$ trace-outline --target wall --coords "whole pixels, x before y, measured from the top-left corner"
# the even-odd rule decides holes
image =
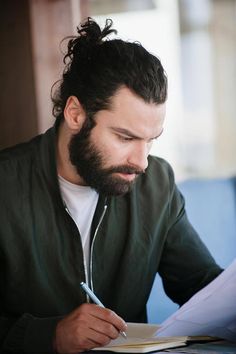
[[[37,133],[38,126],[37,123],[37,113],[34,86],[34,78],[32,58],[31,43],[28,2],[25,0],[20,1],[2,1],[0,15],[0,41],[1,45],[0,68],[1,91],[0,100],[0,149],[17,143],[29,138]]]
[[[53,124],[52,110],[50,93],[53,83],[59,79],[61,74],[63,54],[59,51],[62,38],[72,34],[79,22],[80,16],[86,17],[87,13],[87,1],[71,0],[2,0],[1,4],[0,21],[0,41],[1,45],[0,68],[1,91],[0,100],[0,149],[25,141],[44,131]]]

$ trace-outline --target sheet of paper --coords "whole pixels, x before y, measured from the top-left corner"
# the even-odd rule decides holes
[[[126,339],[121,336],[120,336],[116,339],[111,341],[108,345],[109,347],[114,346],[124,345],[125,346],[136,345],[140,345],[141,343],[146,344],[150,344],[174,341],[176,340],[183,341],[183,342],[187,340],[187,336],[183,336],[176,338],[171,337],[171,338],[167,337],[163,338],[157,338],[155,334],[156,334],[157,330],[160,327],[157,325],[155,325],[143,323],[133,323],[129,322],[128,324],[127,322],[127,332],[126,330],[127,339]]]
[[[236,341],[236,258],[229,267],[207,286],[196,294],[185,304],[165,321],[162,324],[155,334],[159,337],[166,336],[197,335],[206,335]]]

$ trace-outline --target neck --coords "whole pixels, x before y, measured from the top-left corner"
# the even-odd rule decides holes
[[[70,132],[67,128],[64,122],[62,122],[58,130],[57,151],[57,157],[56,155],[57,163],[57,171],[59,175],[68,181],[74,184],[81,185],[86,185],[82,178],[80,177],[75,168],[70,162],[68,145],[72,136]]]

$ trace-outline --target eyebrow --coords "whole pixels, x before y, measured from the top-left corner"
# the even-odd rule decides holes
[[[111,126],[111,130],[113,130],[115,132],[120,133],[135,139],[139,140],[143,140],[143,138],[136,135],[132,132],[129,130],[124,128],[112,127]],[[158,138],[163,132],[163,127],[161,131],[157,136],[154,137],[149,139],[149,141],[152,140],[154,140]]]

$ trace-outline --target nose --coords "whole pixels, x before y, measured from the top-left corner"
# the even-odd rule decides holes
[[[135,145],[128,159],[128,163],[133,166],[140,170],[144,170],[143,171],[147,168],[148,164],[148,160],[149,148],[145,142],[137,142],[139,143]]]

